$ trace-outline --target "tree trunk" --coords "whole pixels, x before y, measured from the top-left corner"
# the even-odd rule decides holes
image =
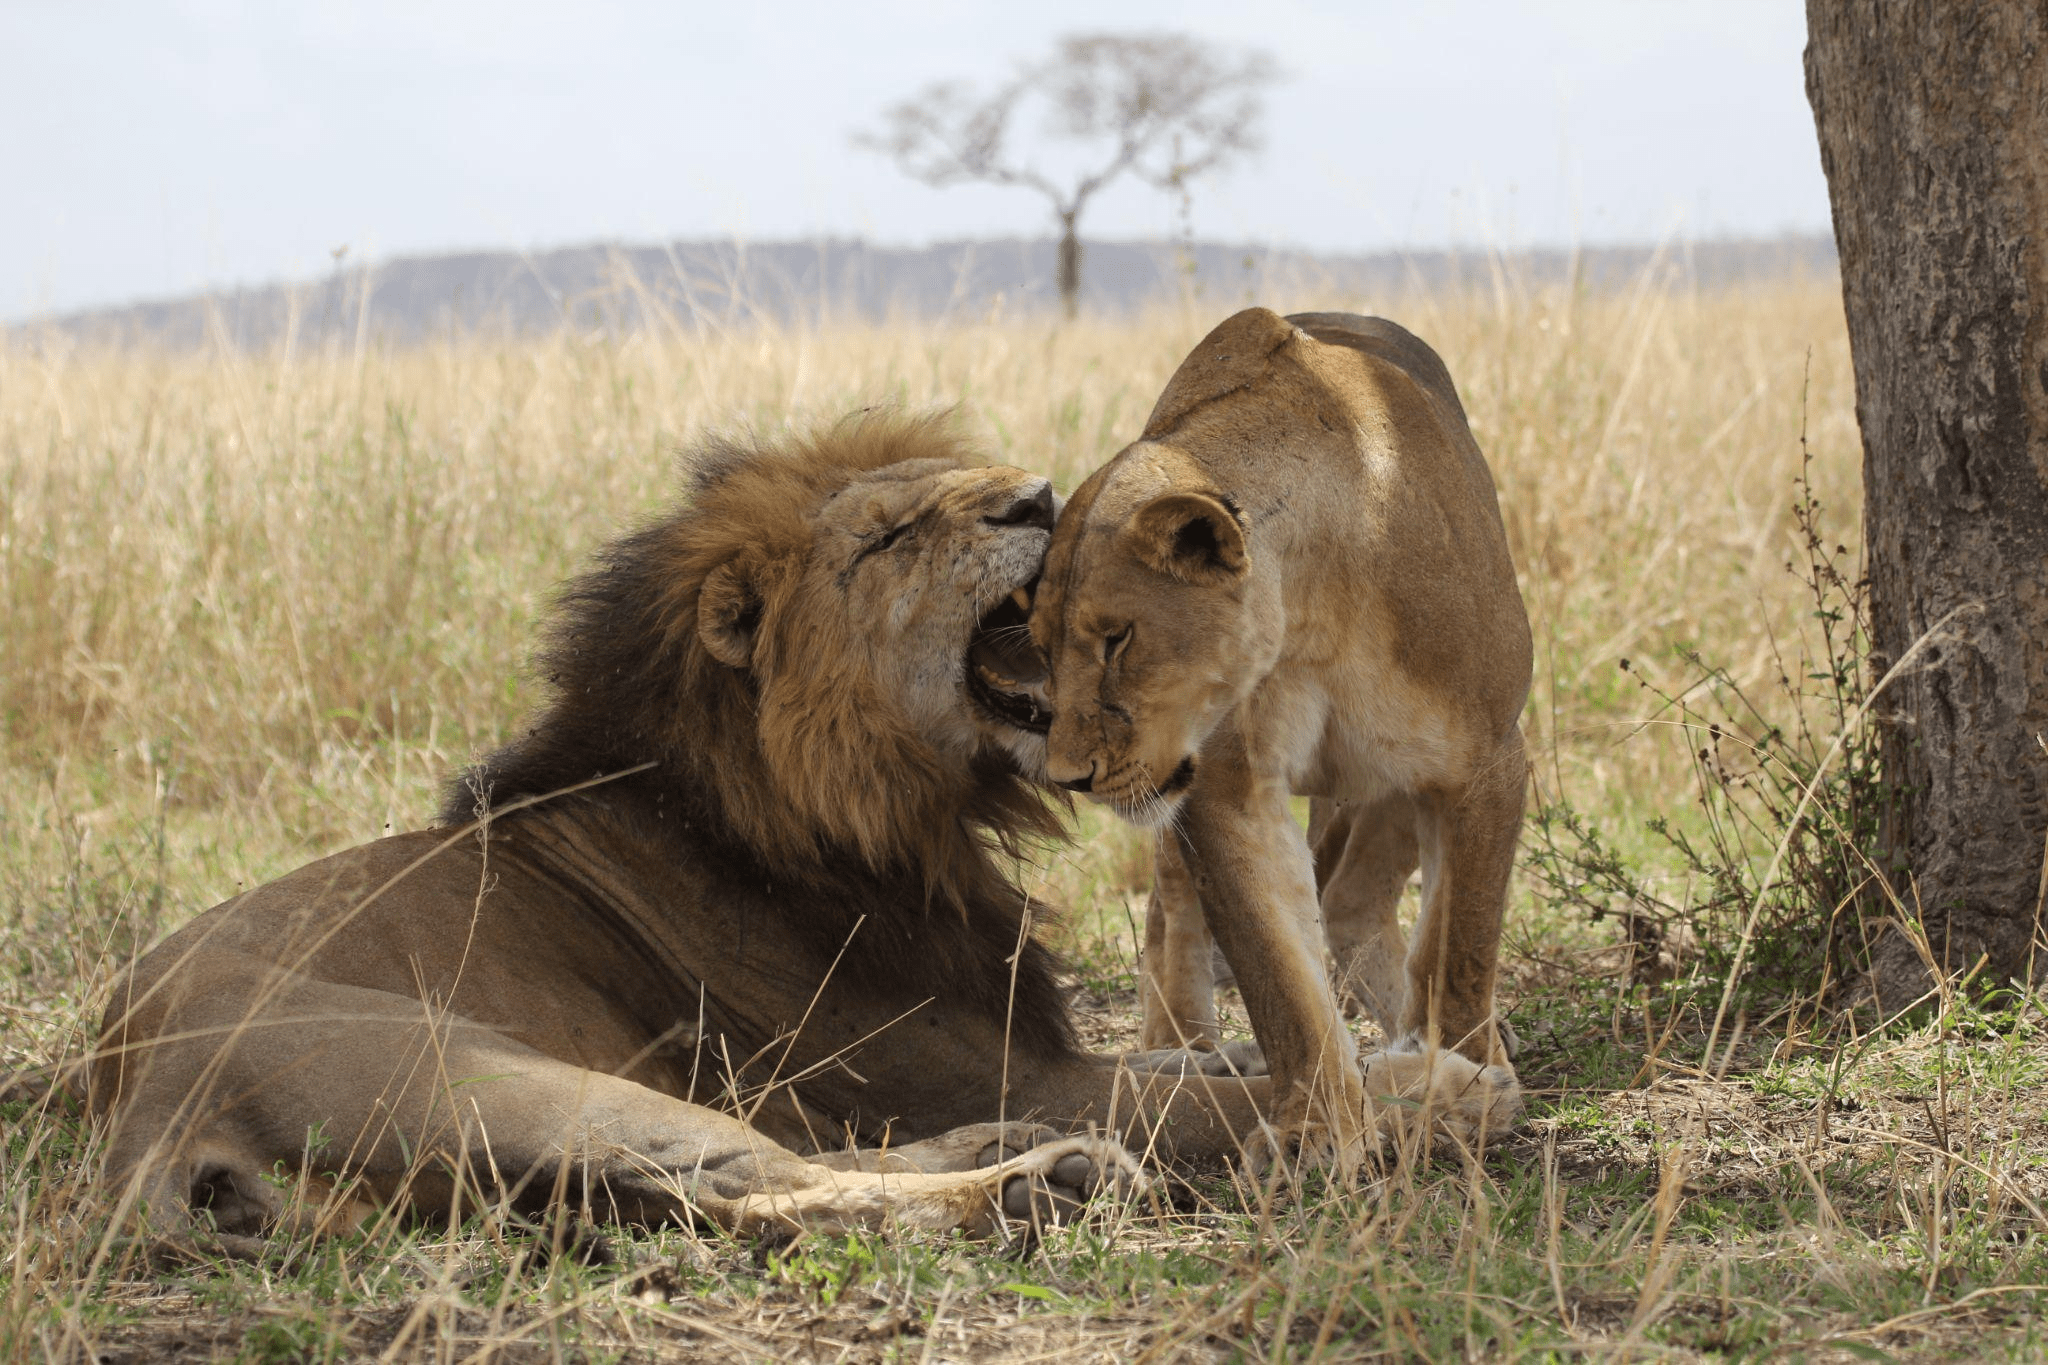
[[[1059,212],[1063,232],[1058,246],[1057,265],[1057,280],[1064,316],[1070,321],[1077,317],[1081,278],[1082,249],[1076,230],[1078,214],[1078,209]]]
[[[1864,450],[1866,552],[1871,576],[1873,666],[1880,675],[1937,623],[1949,622],[1877,703],[1884,778],[1899,794],[1888,843],[1900,870],[1893,887],[1908,910],[1917,912],[1938,965],[1958,973],[1988,957],[1988,978],[2029,976],[2041,911],[2048,812],[2048,413],[2048,11],[2041,0],[1808,0],[1807,84],[1832,202]],[[1888,931],[1874,945],[1870,982],[1882,1007],[1903,1007],[1929,985],[1910,935]]]

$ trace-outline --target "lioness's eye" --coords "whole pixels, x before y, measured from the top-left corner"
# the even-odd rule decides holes
[[[1106,664],[1115,659],[1123,650],[1128,643],[1133,629],[1127,625],[1104,636],[1102,648],[1102,660]]]
[[[876,538],[864,548],[864,552],[871,552],[887,550],[893,547],[909,533],[914,523],[906,522],[895,527]]]

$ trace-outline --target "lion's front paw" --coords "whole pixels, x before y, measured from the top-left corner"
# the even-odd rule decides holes
[[[1224,1069],[1207,1070],[1205,1074],[1217,1075],[1260,1076],[1269,1074],[1269,1067],[1262,1049],[1254,1039],[1242,1039],[1225,1043],[1212,1055],[1220,1061]]]
[[[1015,1121],[1004,1123],[989,1122],[965,1125],[929,1139],[889,1147],[822,1154],[811,1158],[813,1163],[833,1169],[867,1171],[887,1174],[969,1172],[989,1168],[1067,1134],[1042,1123]]]
[[[1005,1160],[999,1201],[1007,1217],[1038,1223],[1063,1221],[1089,1199],[1107,1193],[1123,1199],[1143,1190],[1147,1181],[1138,1163],[1120,1143],[1104,1137],[1069,1137],[1042,1142],[1024,1154]]]
[[[1049,1125],[1032,1122],[1014,1121],[1001,1124],[992,1123],[972,1125],[957,1132],[972,1135],[982,1143],[974,1155],[974,1168],[987,1168],[1029,1153],[1048,1143],[1064,1139],[1068,1135]]]
[[[1243,1039],[1212,1047],[1165,1048],[1125,1054],[1121,1060],[1132,1072],[1144,1075],[1238,1077],[1267,1075],[1269,1070],[1263,1051],[1255,1040]]]

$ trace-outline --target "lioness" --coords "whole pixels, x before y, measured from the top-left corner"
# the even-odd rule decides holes
[[[1028,673],[1023,590],[1038,576],[1056,505],[1044,478],[979,464],[934,421],[872,417],[772,447],[715,445],[697,456],[682,507],[607,547],[565,594],[543,658],[554,696],[529,729],[452,785],[439,827],[387,838],[326,858],[211,909],[142,957],[111,1001],[91,1074],[93,1110],[111,1129],[104,1176],[170,1240],[195,1236],[197,1209],[233,1251],[283,1216],[326,1230],[349,1227],[377,1204],[450,1214],[482,1195],[641,1223],[694,1216],[737,1231],[882,1223],[975,1230],[1136,1177],[1117,1132],[1175,1161],[1221,1162],[1259,1122],[1267,1083],[1130,1066],[1077,1049],[1054,970],[1003,852],[1057,826],[1025,770],[1041,764],[1044,720],[1028,696],[989,687],[978,672]],[[277,1172],[305,1177],[306,1199],[285,1200]]]
[[[1030,625],[1051,666],[1047,775],[1138,823],[1172,827],[1156,841],[1157,883],[1145,952],[1150,1036],[1213,1036],[1208,949],[1212,934],[1233,968],[1280,1101],[1280,1134],[1308,1143],[1310,1158],[1348,1167],[1360,1156],[1370,1111],[1355,1052],[1323,970],[1317,865],[1288,805],[1293,792],[1349,803],[1317,812],[1331,917],[1354,989],[1387,1023],[1392,1056],[1373,1059],[1405,1079],[1436,1066],[1434,1093],[1499,1130],[1513,1120],[1520,1096],[1493,1021],[1498,937],[1528,776],[1518,721],[1531,676],[1531,640],[1490,476],[1443,364],[1428,347],[1392,322],[1346,314],[1279,315],[1254,307],[1229,318],[1204,339],[1170,379],[1140,438],[1077,488],[1056,529]],[[1423,908],[1401,978],[1396,899],[1420,851]]]

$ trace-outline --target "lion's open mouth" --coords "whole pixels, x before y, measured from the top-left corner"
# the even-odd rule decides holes
[[[1049,730],[1051,714],[1038,695],[1046,676],[1045,666],[1029,635],[1028,618],[1036,580],[1017,588],[980,618],[970,639],[966,657],[967,688],[972,699],[995,719],[1017,728],[1042,734]]]

